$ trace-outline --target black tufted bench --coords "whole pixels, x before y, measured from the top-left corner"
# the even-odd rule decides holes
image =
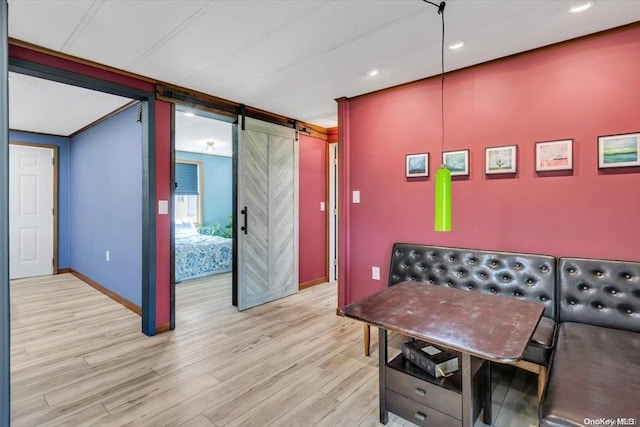
[[[443,247],[401,243],[395,243],[392,250],[388,285],[392,286],[403,281],[416,281],[434,285],[454,287],[460,289],[535,301],[544,304],[545,310],[522,360],[518,362],[517,366],[538,374],[538,394],[540,398],[544,387],[547,369],[556,337],[556,305],[555,301],[556,259],[552,256]],[[365,354],[369,355],[370,331],[368,325],[365,325]]]
[[[545,427],[568,426],[583,426],[594,420],[609,419],[614,420],[614,425],[638,425],[640,421],[640,263],[571,258],[561,258],[558,265],[559,275],[559,328],[556,348],[553,355],[548,381],[540,408],[540,425]]]

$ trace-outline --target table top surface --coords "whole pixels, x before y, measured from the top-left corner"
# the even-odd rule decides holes
[[[347,317],[363,321],[375,326],[436,344],[488,360],[504,363],[512,363],[520,359],[530,340],[544,310],[543,304],[524,300],[415,282],[402,282],[342,308],[341,312]]]

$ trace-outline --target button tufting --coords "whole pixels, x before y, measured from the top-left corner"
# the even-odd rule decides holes
[[[519,297],[523,295],[519,292],[519,291],[515,291],[514,294],[514,296]]]
[[[626,310],[627,314],[632,314],[633,312],[633,310],[632,309],[628,309]]]
[[[610,294],[615,295],[618,293],[616,289],[611,289],[610,292]]]
[[[569,268],[568,270],[569,274],[573,274],[571,275],[575,274],[576,270],[572,268]]]
[[[521,264],[519,263],[515,263],[514,266],[515,269],[519,269],[521,268]]]
[[[490,292],[492,293],[496,293],[497,292],[496,288],[492,288],[494,287],[490,288]]]
[[[433,279],[429,279],[428,282],[429,284],[433,284],[434,283]]]
[[[415,281],[417,279],[413,276],[411,276],[410,279],[411,281]]]
[[[569,300],[569,304],[571,305],[575,305],[576,303],[576,301],[574,300]]]
[[[603,309],[603,308],[602,304],[598,304],[595,306],[599,309]]]
[[[602,277],[603,275],[603,273],[599,271],[598,271],[595,273],[597,277]]]
[[[467,289],[471,289],[469,290],[473,289],[473,285],[469,284],[467,287],[469,288]]]
[[[471,258],[470,260],[469,258],[469,264],[473,264],[472,265],[476,263],[476,259],[475,258]]]
[[[586,291],[590,288],[588,286],[583,284],[583,285],[580,286],[580,290],[585,291]]]
[[[547,297],[545,296],[541,296],[540,299],[542,301],[547,301]]]
[[[629,280],[633,277],[631,275],[627,273],[626,275],[625,273],[625,278]]]
[[[506,275],[505,274],[502,278],[502,279],[504,282],[508,282],[510,279],[510,277]]]
[[[452,262],[456,259],[452,256],[450,256],[448,259],[448,261]]]
[[[531,285],[532,284],[534,283],[534,280],[530,278],[527,280],[527,284]]]
[[[458,271],[457,274],[458,277],[463,277],[464,275],[464,271]]]
[[[543,265],[543,267],[542,265],[540,269],[542,272],[546,272],[550,269],[548,267]]]
[[[491,261],[490,265],[493,267],[496,267],[497,266],[497,262],[495,261]]]

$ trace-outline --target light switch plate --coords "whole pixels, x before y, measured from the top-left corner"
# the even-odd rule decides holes
[[[158,203],[158,214],[161,215],[167,215],[168,213],[168,200],[159,200]]]
[[[375,266],[373,266],[372,269],[372,279],[375,280],[380,280],[380,268]]]
[[[352,202],[355,203],[360,203],[360,191],[354,190],[352,194]]]
[[[321,202],[320,205],[320,211],[325,211],[325,202]]]

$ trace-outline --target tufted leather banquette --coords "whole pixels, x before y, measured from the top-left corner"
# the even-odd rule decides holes
[[[589,420],[612,419],[617,423],[622,418],[630,423],[617,425],[635,425],[640,422],[640,263],[572,258],[561,258],[558,265],[559,273],[559,329],[556,348],[553,356],[547,385],[540,408],[540,425],[547,427],[568,426],[583,426]]]
[[[400,243],[393,245],[388,285],[392,286],[403,281],[416,281],[434,285],[454,287],[460,289],[535,301],[544,304],[544,314],[522,359],[538,365],[547,366],[554,343],[556,330],[556,303],[555,292],[556,270],[556,259],[552,256],[490,251]]]

